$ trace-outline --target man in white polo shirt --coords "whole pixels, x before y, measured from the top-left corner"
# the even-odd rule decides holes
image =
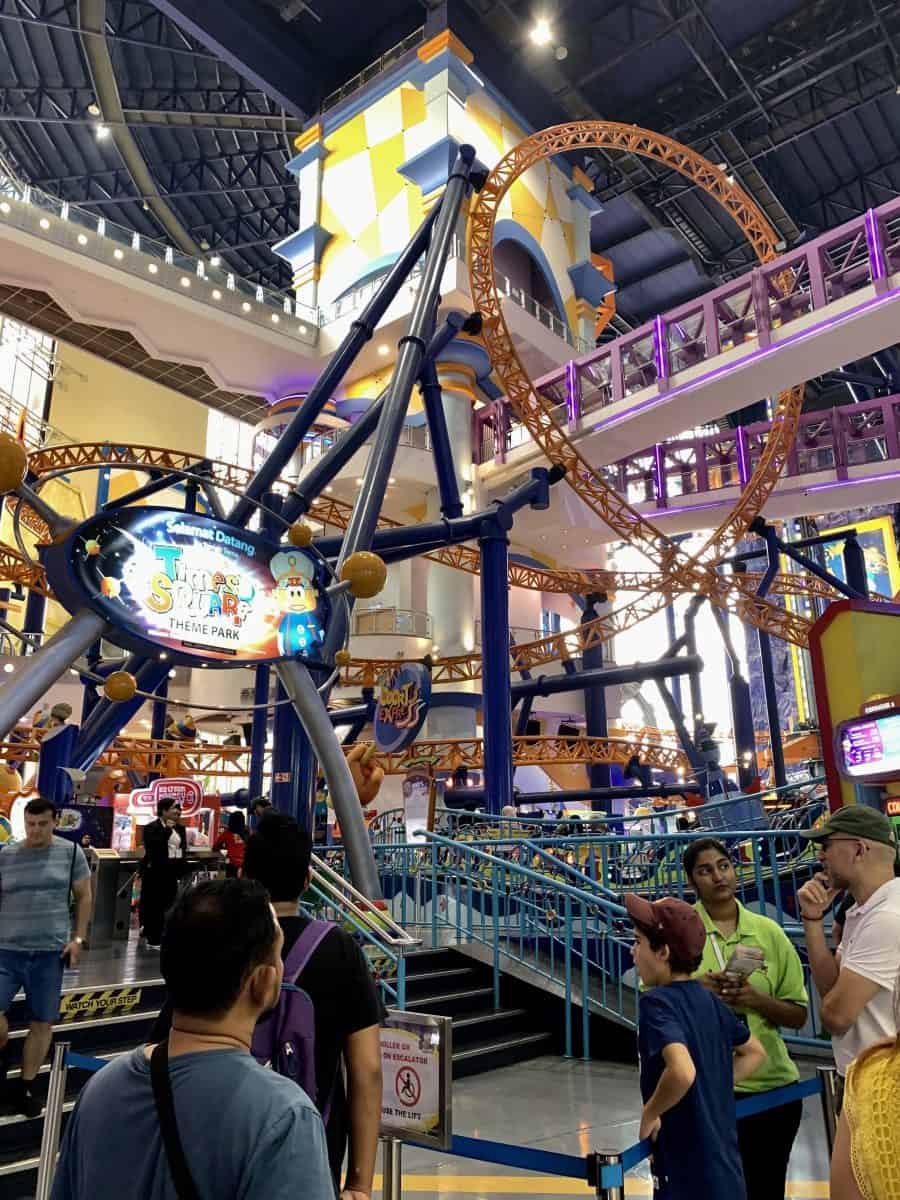
[[[797,892],[812,976],[821,1000],[821,1022],[831,1033],[837,1071],[842,1078],[853,1059],[876,1041],[897,1035],[892,1003],[892,990],[900,968],[900,880],[894,875],[897,847],[891,820],[874,809],[858,804],[836,810],[821,827],[801,835],[818,844],[825,871],[809,881]],[[848,890],[856,901],[846,914],[842,940],[837,955],[832,954],[823,931],[823,917],[839,891]]]

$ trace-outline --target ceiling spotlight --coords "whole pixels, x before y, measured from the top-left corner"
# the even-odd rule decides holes
[[[389,478],[388,482],[390,486],[396,483],[396,479],[393,477],[389,477]]]
[[[272,323],[278,324],[280,320],[278,313],[273,313],[271,316]]]
[[[0,212],[7,214],[11,211],[11,207],[7,201],[3,201],[0,205]]]
[[[163,651],[164,652],[160,652],[159,656],[158,656],[160,660],[165,660],[169,657],[167,652]]]
[[[114,258],[120,261],[123,257],[123,251],[117,247],[114,251]]]
[[[45,218],[41,218],[39,222],[40,228],[47,230],[49,229],[50,225],[49,221]]]
[[[186,276],[182,276],[180,279],[180,283],[182,287],[186,288],[190,288],[190,278]]]
[[[92,103],[88,105],[87,111],[90,116],[97,117],[101,116],[101,110],[99,106],[96,102],[92,102]]]
[[[245,300],[242,304],[242,310],[245,312],[249,312],[251,309],[251,304]]]
[[[378,354],[381,356],[387,356],[389,352],[389,346],[386,344],[381,344],[378,348]]]
[[[716,164],[717,168],[718,169],[723,172],[727,171],[727,163],[723,161]]]
[[[200,243],[201,249],[206,250],[210,249],[210,244],[207,239],[203,239]]]
[[[177,674],[176,670],[174,669],[173,669],[169,671],[169,678],[171,679],[175,679]]]
[[[149,211],[149,204],[146,200],[142,202],[142,209],[145,211]]]
[[[80,245],[86,245],[88,240],[86,235],[82,234],[78,234],[77,240]]]
[[[109,136],[110,130],[108,126],[104,124],[98,124],[95,130],[95,134],[98,140],[104,140]]]
[[[358,487],[362,486],[363,480],[362,478],[357,478],[355,481],[356,486]]]
[[[15,669],[14,664],[10,663],[6,663],[3,669],[5,673],[13,673]]]
[[[298,326],[298,331],[301,335],[305,335],[308,331],[306,325],[302,324]]]
[[[212,293],[212,298],[217,301],[221,300],[222,294],[219,289],[214,289]]]
[[[333,493],[334,489],[333,486],[329,485],[325,487],[324,491],[329,494]]]
[[[156,274],[158,271],[158,265],[155,263],[150,263],[148,266],[148,271],[152,274]]]
[[[568,56],[568,49],[565,45],[556,46],[555,57],[557,61],[564,61]]]
[[[221,257],[217,254],[213,254],[210,259],[210,265],[213,267],[218,267],[221,262]]]
[[[734,184],[735,180],[735,177],[733,173],[729,173],[726,177],[728,184]]]
[[[544,17],[541,17],[536,20],[534,25],[530,31],[529,36],[533,44],[542,47],[547,45],[553,40],[553,33],[548,20]]]

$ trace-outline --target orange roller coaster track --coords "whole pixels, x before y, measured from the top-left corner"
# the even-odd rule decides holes
[[[719,202],[749,240],[761,262],[775,258],[777,234],[760,209],[745,192],[702,156],[669,138],[638,127],[609,122],[587,121],[558,125],[532,135],[510,150],[491,172],[473,204],[469,224],[469,268],[473,301],[483,317],[482,336],[497,376],[514,412],[551,462],[565,467],[567,481],[585,505],[619,537],[640,549],[658,570],[672,578],[672,589],[706,594],[714,604],[735,612],[741,619],[798,645],[806,644],[809,623],[795,614],[759,598],[740,576],[720,576],[714,566],[731,552],[774,489],[796,434],[803,398],[802,385],[782,392],[766,447],[736,506],[695,558],[690,556],[613,490],[583,457],[554,418],[552,403],[537,393],[519,358],[503,314],[501,298],[496,286],[493,256],[494,228],[503,200],[520,177],[543,160],[566,151],[594,149],[617,150],[650,158],[681,174]],[[609,638],[660,610],[670,599],[670,594],[649,591],[601,619]]]

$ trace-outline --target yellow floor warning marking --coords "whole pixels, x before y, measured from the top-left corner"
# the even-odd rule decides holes
[[[432,1193],[438,1195],[452,1193],[467,1195],[500,1195],[589,1196],[594,1194],[587,1184],[577,1180],[560,1177],[485,1175],[425,1175],[405,1173],[403,1179],[403,1193]],[[789,1181],[787,1185],[786,1200],[828,1200],[829,1187],[826,1181]],[[650,1180],[639,1179],[626,1179],[626,1197],[645,1197],[653,1195]],[[383,1179],[380,1175],[375,1177],[375,1190],[380,1191]]]

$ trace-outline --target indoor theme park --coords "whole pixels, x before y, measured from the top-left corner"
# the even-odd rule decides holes
[[[900,1178],[900,3],[883,0],[0,0],[0,1200],[372,1200],[592,1196],[607,1200],[898,1200]]]

